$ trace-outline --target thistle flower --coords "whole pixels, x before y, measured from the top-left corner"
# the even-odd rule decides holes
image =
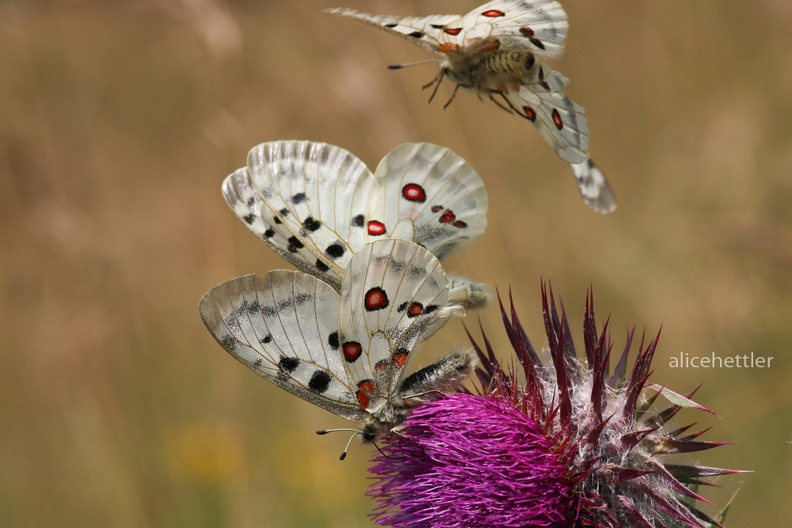
[[[584,321],[585,363],[577,357],[565,315],[558,316],[553,296],[542,286],[544,322],[552,365],[545,365],[530,342],[512,306],[510,317],[500,303],[506,330],[519,363],[519,369],[501,367],[485,334],[482,348],[470,337],[482,363],[476,373],[481,386],[476,394],[468,392],[449,395],[416,408],[406,422],[406,433],[389,437],[373,460],[374,483],[368,493],[377,502],[372,518],[383,526],[449,528],[489,526],[508,527],[689,527],[722,526],[698,509],[695,502],[705,500],[694,491],[705,479],[740,471],[663,462],[664,456],[705,450],[725,444],[696,440],[704,431],[688,433],[691,425],[669,431],[669,422],[683,407],[713,412],[670,389],[647,383],[659,335],[645,346],[643,337],[632,369],[628,374],[627,359],[635,329],[628,334],[627,343],[612,373],[609,366],[611,348],[606,323],[601,333],[597,333],[591,292],[587,297]],[[661,396],[669,403],[660,408]]]

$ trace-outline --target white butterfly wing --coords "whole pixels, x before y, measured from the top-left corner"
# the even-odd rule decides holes
[[[585,161],[578,164],[570,164],[582,197],[587,205],[593,210],[602,214],[606,214],[615,210],[616,206],[616,202],[615,197],[605,176],[590,157]]]
[[[362,220],[372,178],[371,172],[359,159],[344,149],[323,143],[304,141],[277,141],[259,145],[250,151],[248,163],[253,184],[273,216],[270,224],[282,227],[293,252],[302,262],[295,264],[305,271],[321,278],[338,288],[349,260],[356,249],[366,244]]]
[[[339,296],[330,286],[311,276],[298,272],[282,270],[275,270],[264,276],[249,275],[237,278],[216,286],[202,298],[199,309],[203,321],[216,340],[234,357],[256,373],[287,391],[331,412],[352,420],[361,420],[366,414],[360,406],[352,390],[339,350],[337,326]]]
[[[481,178],[466,161],[448,149],[427,143],[401,144],[383,159],[374,174],[378,184],[372,187],[366,214],[368,241],[373,241],[384,236],[412,241],[424,247],[440,259],[465,242],[483,233],[487,224],[488,197]]]
[[[531,77],[525,84],[502,94],[510,107],[521,116],[531,121],[545,140],[553,147],[559,157],[570,163],[581,163],[588,159],[589,133],[583,107],[573,102],[564,94],[563,89],[568,83],[567,79],[557,72],[541,67],[533,70]]]
[[[239,219],[257,236],[285,259],[303,271],[317,275],[316,259],[310,250],[303,248],[303,244],[281,221],[279,215],[273,213],[260,193],[253,185],[247,167],[237,170],[226,178],[222,186],[223,197]],[[332,283],[333,277],[327,280]]]
[[[353,257],[342,284],[339,312],[339,337],[350,380],[359,387],[358,399],[364,408],[375,411],[378,397],[388,401],[397,388],[400,376],[415,346],[440,328],[451,315],[461,315],[465,312],[457,306],[447,306],[448,286],[446,275],[437,259],[428,251],[413,243],[401,240],[384,240],[370,243]]]
[[[444,30],[444,38],[450,39],[449,35],[456,35],[456,41],[447,40],[460,45],[469,45],[488,37],[495,37],[500,41],[501,49],[526,48],[542,57],[553,58],[561,56],[568,29],[568,22],[566,13],[560,4],[554,0],[495,0],[478,7],[463,17],[457,27],[447,26]]]
[[[375,15],[347,8],[331,8],[325,10],[326,13],[349,17],[376,27],[410,41],[419,46],[430,51],[439,53],[442,36],[441,31],[446,25],[459,23],[460,15],[434,15],[423,17],[406,17]]]

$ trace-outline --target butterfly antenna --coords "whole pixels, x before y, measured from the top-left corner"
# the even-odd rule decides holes
[[[344,450],[340,456],[339,460],[343,461],[346,457],[352,441],[356,436],[364,434],[362,432],[358,431],[356,431],[350,438]]]
[[[343,461],[346,457],[350,447],[352,441],[356,436],[360,435],[364,435],[364,432],[359,430],[348,428],[337,428],[339,429],[324,430],[320,430],[316,431],[316,435],[324,435],[329,433],[338,432],[351,432],[353,433],[339,459]]]
[[[392,69],[393,70],[420,65],[431,63],[437,63],[442,61],[438,59],[428,59],[407,63],[391,65],[388,65],[388,69]]]

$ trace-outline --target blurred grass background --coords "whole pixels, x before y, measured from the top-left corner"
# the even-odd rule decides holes
[[[280,139],[320,140],[348,148],[372,167],[400,142],[428,141],[449,147],[469,161],[489,185],[489,233],[448,260],[446,268],[513,292],[518,311],[537,345],[543,345],[539,278],[551,279],[556,295],[563,298],[578,341],[585,290],[593,285],[600,320],[609,314],[617,350],[634,321],[651,334],[664,328],[652,380],[684,393],[702,384],[696,400],[718,412],[720,419],[689,413],[685,418],[714,428],[703,439],[737,442],[696,457],[704,464],[755,470],[755,474],[724,479],[703,493],[721,506],[742,483],[727,523],[731,526],[783,526],[791,517],[792,299],[792,96],[792,5],[786,0],[565,1],[572,24],[566,54],[554,67],[571,79],[568,95],[586,107],[592,135],[592,155],[608,174],[620,202],[616,213],[604,218],[585,209],[566,167],[528,124],[465,93],[442,112],[448,84],[430,107],[419,87],[436,73],[431,65],[391,73],[384,66],[428,57],[422,49],[352,21],[321,14],[333,1],[130,0],[125,2],[4,0],[0,7],[0,526],[287,526],[367,527],[366,464],[369,448],[356,447],[343,464],[336,459],[347,438],[314,436],[314,429],[347,424],[268,384],[228,357],[205,330],[196,311],[199,298],[213,285],[238,275],[288,266],[246,230],[221,200],[220,183],[258,142]],[[774,358],[770,369],[671,369],[668,360],[679,353],[724,356],[753,353]],[[476,1],[347,1],[340,4],[383,14],[464,13],[477,6]],[[424,347],[424,359],[467,341],[460,322],[453,322]],[[477,315],[504,357],[509,351],[495,307]]]

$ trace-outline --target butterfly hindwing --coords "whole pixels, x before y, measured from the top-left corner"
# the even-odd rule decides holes
[[[466,161],[448,149],[425,143],[402,144],[392,151],[381,161],[376,171],[376,185],[372,186],[367,215],[367,231],[369,241],[377,240],[377,233],[381,232],[393,238],[399,238],[412,241],[426,248],[438,258],[443,258],[461,244],[483,233],[487,224],[486,216],[488,201],[486,190],[480,177]]]
[[[339,351],[337,327],[339,296],[330,286],[311,276],[299,272],[276,270],[263,276],[249,275],[237,278],[216,286],[203,297],[200,304],[200,314],[206,326],[221,346],[243,364],[272,383],[316,405],[348,419],[361,420],[365,415],[355,396]]]
[[[532,122],[542,136],[554,149],[559,157],[570,163],[580,163],[588,159],[589,136],[587,122],[583,108],[569,99],[562,90],[568,81],[563,75],[545,68],[541,67],[533,71],[529,79],[516,89],[503,93],[503,97],[507,100],[510,107],[521,116]]]
[[[592,159],[588,158],[584,162],[577,164],[570,164],[582,197],[588,206],[592,209],[600,213],[605,214],[612,212],[616,207],[616,200],[607,180],[602,172]]]
[[[339,314],[339,337],[350,379],[359,389],[359,401],[364,408],[372,409],[392,398],[398,387],[402,372],[415,346],[439,329],[451,315],[461,315],[465,312],[457,306],[447,307],[448,289],[447,278],[439,262],[431,253],[417,245],[403,240],[384,240],[369,244],[352,258],[342,284]]]

